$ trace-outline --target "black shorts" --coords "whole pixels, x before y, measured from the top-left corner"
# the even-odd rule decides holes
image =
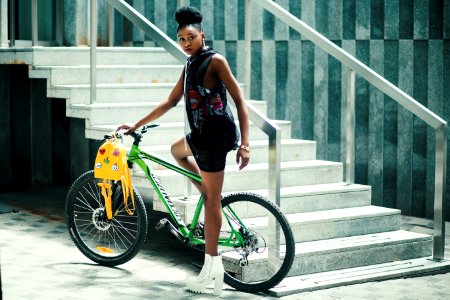
[[[212,149],[205,150],[195,144],[192,137],[192,133],[188,133],[186,136],[186,141],[187,141],[199,168],[203,171],[208,172],[219,172],[225,170],[226,158],[228,151],[223,150],[219,149],[211,150]]]

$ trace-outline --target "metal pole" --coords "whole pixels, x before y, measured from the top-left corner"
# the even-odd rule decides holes
[[[182,7],[186,5],[185,2],[185,0],[179,0],[179,7]]]
[[[38,44],[38,15],[37,0],[32,0],[32,4],[31,2],[32,8],[32,46],[37,46]]]
[[[96,0],[90,0],[90,21],[91,19],[90,26],[90,102],[91,104],[96,102],[96,57],[97,32],[97,6]]]
[[[244,82],[245,80],[244,96],[246,99],[250,99],[250,95],[251,73],[251,0],[246,0],[245,7],[245,50],[246,54],[245,71],[245,77]]]
[[[347,80],[347,97],[346,120],[346,159],[345,166],[346,184],[353,184],[355,179],[355,120],[355,71],[349,69]]]
[[[106,2],[106,22],[107,30],[108,46],[111,47],[114,45],[114,22],[113,7],[108,3],[110,2]]]
[[[10,41],[9,45],[10,47],[14,47],[15,45],[15,20],[15,2],[14,0],[10,0],[9,20],[10,26],[10,35],[9,39]]]
[[[434,211],[434,222],[433,245],[433,256],[432,260],[437,261],[444,261],[445,245],[445,215],[446,183],[447,149],[447,126],[445,124],[436,129],[435,170],[435,188]]]
[[[269,199],[274,202],[277,206],[281,208],[281,199],[280,186],[281,168],[280,164],[281,160],[281,130],[278,128],[269,135],[269,170],[268,177]],[[280,267],[276,262],[280,262],[281,229],[276,220],[273,217],[269,216],[268,223],[269,232],[268,239],[268,252],[269,260],[272,264],[268,268],[274,268],[273,271]]]

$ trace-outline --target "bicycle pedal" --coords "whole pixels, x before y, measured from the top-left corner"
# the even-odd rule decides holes
[[[156,224],[155,229],[158,231],[164,228],[168,225],[169,221],[165,218],[162,219]]]

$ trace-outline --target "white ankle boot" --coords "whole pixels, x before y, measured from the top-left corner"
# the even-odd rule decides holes
[[[210,256],[209,254],[205,254],[205,259],[204,264],[199,275],[195,278],[187,278],[187,288],[192,291],[198,293],[204,293],[207,285],[211,283],[214,279],[214,295],[220,296],[222,292],[223,283],[224,277],[224,269],[221,256]]]

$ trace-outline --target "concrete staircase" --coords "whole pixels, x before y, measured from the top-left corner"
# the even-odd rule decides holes
[[[400,230],[400,210],[371,206],[371,187],[356,184],[348,185],[343,182],[343,167],[341,163],[317,160],[315,142],[291,138],[290,121],[276,121],[282,129],[281,208],[290,221],[297,243],[295,260],[287,282],[294,282],[294,288],[289,289],[285,284],[271,291],[276,295],[284,295],[294,292],[302,291],[300,282],[305,282],[304,276],[317,276],[338,270],[343,274],[352,274],[353,270],[377,264],[386,264],[430,256],[432,249],[432,237]],[[29,74],[30,78],[47,78],[48,97],[66,99],[66,116],[86,119],[86,138],[101,140],[104,134],[116,128],[118,124],[134,121],[146,114],[161,100],[167,96],[181,73],[182,65],[160,48],[98,48],[98,88],[97,101],[89,105],[89,48],[65,48],[37,48],[14,52],[3,62],[18,60],[30,65]],[[234,152],[229,154],[223,193],[247,190],[267,196],[267,179],[268,167],[267,138],[259,129],[251,124],[251,141],[252,151],[251,164],[243,171],[239,171],[235,165]],[[151,131],[144,140],[143,144],[145,149],[173,161],[169,152],[170,144],[184,133],[184,113],[183,102],[159,120],[161,126]],[[157,174],[184,218],[191,218],[196,203],[194,199],[183,199],[185,179],[167,170],[156,170]],[[134,170],[134,184],[140,187],[150,187],[142,172]],[[261,111],[266,112],[266,104],[262,101],[252,101]],[[311,283],[305,290],[318,289],[322,285]],[[153,204],[156,210],[165,210],[158,200]],[[344,285],[353,282],[348,279]]]

